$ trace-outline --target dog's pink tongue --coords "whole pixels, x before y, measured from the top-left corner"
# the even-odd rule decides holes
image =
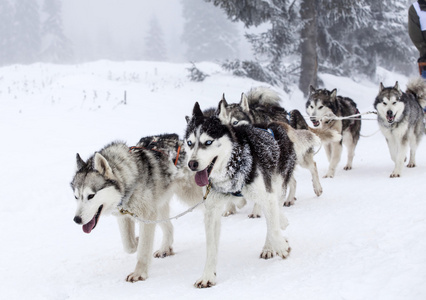
[[[202,186],[206,186],[209,183],[208,176],[207,168],[203,170],[196,173],[195,176],[195,180],[196,184],[202,187]]]
[[[96,215],[91,221],[84,225],[83,226],[83,231],[88,234],[91,232],[95,225],[96,219],[95,221]]]

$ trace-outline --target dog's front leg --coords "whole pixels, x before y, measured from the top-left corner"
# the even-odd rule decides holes
[[[259,257],[266,259],[272,258],[276,254],[281,257],[285,258],[289,255],[290,249],[288,242],[281,234],[282,223],[287,221],[285,217],[282,213],[280,209],[276,200],[273,195],[270,194],[265,197],[263,208],[267,225],[267,235],[265,244],[261,253]]]
[[[404,165],[405,157],[406,159],[407,147],[407,142],[401,142],[400,146],[395,143],[394,147],[395,146],[398,147],[396,151],[395,162],[395,167],[391,175],[389,176],[392,178],[400,177]]]
[[[174,254],[173,249],[173,230],[174,232],[173,226],[170,220],[159,223],[159,224],[163,234],[163,237],[160,249],[154,252],[154,257],[158,258],[162,258],[173,255]],[[166,203],[163,207],[158,210],[159,214],[159,218],[160,220],[164,220],[169,218],[169,212],[170,210],[169,203]]]
[[[195,282],[194,286],[200,288],[205,288],[213,286],[216,284],[216,271],[218,251],[219,238],[220,234],[221,220],[221,213],[223,206],[223,202],[218,199],[212,195],[214,193],[209,193],[211,195],[205,203],[205,209],[204,216],[206,239],[206,262],[204,270],[202,277]]]
[[[155,230],[155,224],[148,224],[140,223],[140,232],[137,255],[137,263],[134,272],[133,272],[127,276],[126,281],[131,282],[142,281],[148,278],[148,270],[151,260],[153,250],[153,246]]]
[[[329,166],[329,168],[324,178],[333,178],[335,173],[336,168],[341,158],[342,146],[340,142],[334,142],[336,143],[332,143],[331,150],[331,156]]]
[[[119,227],[122,242],[124,249],[127,253],[132,253],[136,252],[137,249],[138,239],[135,235],[135,224],[133,220],[129,217],[125,216],[119,216],[118,215],[117,220]]]

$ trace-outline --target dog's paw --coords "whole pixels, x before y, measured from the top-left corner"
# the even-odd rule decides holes
[[[278,256],[284,259],[288,257],[290,253],[291,249],[288,245],[288,241],[287,243],[286,242],[287,246],[286,248],[285,246],[285,248],[281,250],[276,252],[277,256]]]
[[[392,173],[390,176],[390,178],[399,178],[400,176],[400,174],[396,173]]]
[[[327,173],[327,174],[322,177],[324,178],[333,178],[334,176],[334,174]]]
[[[227,217],[236,213],[233,211],[226,211],[222,213],[222,214],[223,217]]]
[[[416,166],[415,163],[410,163],[406,166],[409,168],[414,168]]]
[[[276,252],[271,249],[266,249],[264,248],[261,253],[260,256],[260,258],[265,259],[270,259],[274,257],[275,253]]]
[[[286,200],[283,205],[284,206],[288,207],[292,205],[294,205],[295,201],[296,200],[297,200],[295,196],[294,198],[290,200]]]
[[[257,214],[252,214],[254,213],[250,214],[247,216],[250,218],[261,218],[261,215]]]
[[[226,217],[236,213],[236,208],[235,204],[231,201],[229,201],[225,207],[224,212],[222,214],[223,217]]]
[[[352,168],[352,166],[348,165],[347,164],[344,168],[344,170],[351,170]]]
[[[323,192],[321,185],[320,187],[314,188],[314,193],[315,191],[316,196],[319,196],[317,197],[321,196],[321,195]]]
[[[216,285],[216,275],[214,275],[207,278],[202,277],[194,283],[194,286],[198,288],[208,288],[212,287]]]
[[[133,272],[127,276],[126,281],[129,282],[133,283],[139,281],[143,281],[147,279],[147,274],[141,274],[137,272]]]
[[[167,249],[160,249],[156,251],[155,251],[153,256],[156,258],[165,258],[165,257],[174,255],[174,253],[172,247],[168,247]]]

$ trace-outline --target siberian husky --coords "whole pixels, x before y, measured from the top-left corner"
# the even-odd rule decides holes
[[[139,238],[135,236],[135,223],[141,219],[149,221],[156,220],[167,220],[159,224],[163,233],[163,237],[160,249],[154,253],[154,257],[165,257],[173,254],[173,227],[169,219],[169,201],[174,193],[191,205],[202,199],[202,189],[193,183],[193,174],[186,166],[186,158],[182,144],[177,135],[171,134],[142,138],[136,147],[129,148],[124,142],[113,142],[97,152],[85,161],[77,153],[77,169],[71,184],[77,203],[77,208],[74,219],[75,223],[81,225],[84,233],[91,233],[97,226],[101,217],[110,214],[117,216],[122,241],[125,251],[129,253],[137,252],[137,263],[134,271],[127,276],[126,281],[131,282],[146,280],[153,250],[153,244],[156,223],[149,223],[139,222]],[[122,208],[132,214],[121,214],[118,208]]]
[[[290,249],[287,241],[281,234],[281,229],[285,229],[288,223],[280,208],[279,204],[283,195],[283,189],[290,179],[294,168],[296,157],[292,147],[287,147],[291,142],[282,126],[272,123],[269,127],[274,131],[275,139],[267,132],[249,125],[234,127],[222,124],[219,118],[215,116],[208,117],[203,114],[198,103],[195,103],[192,116],[188,123],[185,134],[185,144],[189,168],[195,172],[195,181],[200,186],[211,186],[210,195],[205,202],[205,223],[207,256],[203,275],[195,282],[195,287],[204,288],[216,285],[216,270],[221,218],[223,206],[235,194],[242,194],[245,199],[253,201],[262,207],[267,224],[267,231],[266,242],[260,255],[261,258],[267,259],[277,255],[285,259],[289,254]],[[226,112],[221,101],[218,110],[219,117],[226,118]]]
[[[410,157],[407,166],[410,168],[415,167],[415,157],[417,147],[425,132],[423,118],[423,111],[422,107],[426,107],[426,84],[423,78],[420,77],[409,80],[405,94],[400,89],[397,81],[393,87],[385,87],[380,83],[379,93],[374,102],[374,107],[377,111],[378,118],[377,118],[379,126],[387,142],[391,157],[395,164],[394,170],[390,175],[391,178],[400,177],[408,149],[410,147]]]
[[[356,104],[352,99],[345,97],[337,96],[337,89],[330,91],[326,89],[316,89],[311,85],[308,99],[306,103],[306,111],[315,127],[320,126],[320,121],[326,118],[336,118],[352,116],[359,113]],[[334,177],[336,168],[340,160],[342,151],[342,143],[347,147],[348,155],[347,163],[343,170],[348,170],[352,169],[353,160],[356,146],[359,140],[361,127],[361,117],[347,119],[335,119],[333,123],[333,129],[338,131],[342,135],[342,139],[336,142],[323,143],[329,162],[329,168],[324,178],[330,178]]]

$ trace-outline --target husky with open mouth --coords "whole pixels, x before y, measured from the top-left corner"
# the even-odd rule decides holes
[[[216,284],[216,269],[222,208],[234,195],[242,195],[246,200],[258,203],[263,210],[267,224],[267,233],[266,242],[260,254],[261,258],[267,259],[276,255],[285,259],[289,254],[290,249],[287,241],[281,234],[281,229],[285,229],[288,223],[281,210],[280,204],[283,197],[283,192],[292,175],[296,158],[293,147],[286,148],[292,143],[281,126],[271,123],[269,127],[274,133],[274,137],[264,129],[256,128],[249,124],[236,127],[222,124],[218,116],[205,116],[197,102],[194,106],[192,116],[188,121],[184,139],[188,161],[188,166],[195,174],[195,182],[200,186],[211,186],[211,192],[205,203],[205,222],[207,257],[204,272],[200,279],[196,281],[195,286],[203,288],[212,286]],[[220,116],[225,118],[226,110],[221,110],[221,102],[217,111]]]
[[[390,176],[391,178],[400,177],[408,149],[410,147],[410,157],[407,166],[410,168],[415,167],[415,156],[418,145],[424,134],[423,109],[426,105],[426,84],[423,78],[419,77],[410,80],[407,85],[407,88],[405,93],[400,90],[398,82],[392,87],[385,87],[380,83],[379,93],[374,102],[374,107],[377,111],[378,118],[377,118],[380,129],[386,139],[391,156],[396,166]]]
[[[324,89],[316,89],[311,85],[306,105],[306,111],[315,127],[320,126],[321,122],[327,118],[344,117],[355,115],[359,113],[356,103],[351,99],[347,97],[338,96],[336,88],[331,91]],[[348,153],[347,162],[343,170],[348,170],[352,169],[353,161],[355,154],[355,149],[360,137],[361,123],[361,117],[348,119],[338,120],[333,121],[333,130],[337,130],[342,137],[339,141],[335,141],[328,143],[323,142],[329,163],[329,168],[324,178],[330,178],[334,177],[336,169],[341,157],[342,151],[342,142],[347,148]]]
[[[137,252],[137,263],[134,271],[125,278],[129,282],[144,280],[148,277],[148,271],[153,251],[155,224],[139,222],[139,238],[135,236],[135,224],[139,219],[148,220],[167,220],[169,216],[169,201],[174,194],[190,205],[199,202],[203,195],[203,190],[194,183],[194,175],[186,166],[186,158],[182,142],[175,133],[143,138],[135,147],[128,147],[125,143],[115,142],[108,145],[96,153],[85,161],[77,153],[77,170],[71,184],[77,204],[77,208],[74,219],[75,223],[81,225],[84,233],[91,233],[97,226],[103,216],[111,214],[117,216],[122,241],[125,251],[129,253]],[[159,223],[163,233],[163,238],[160,249],[154,253],[154,257],[165,257],[173,254],[173,226],[169,220]],[[132,214],[121,214],[118,208],[122,208]]]

